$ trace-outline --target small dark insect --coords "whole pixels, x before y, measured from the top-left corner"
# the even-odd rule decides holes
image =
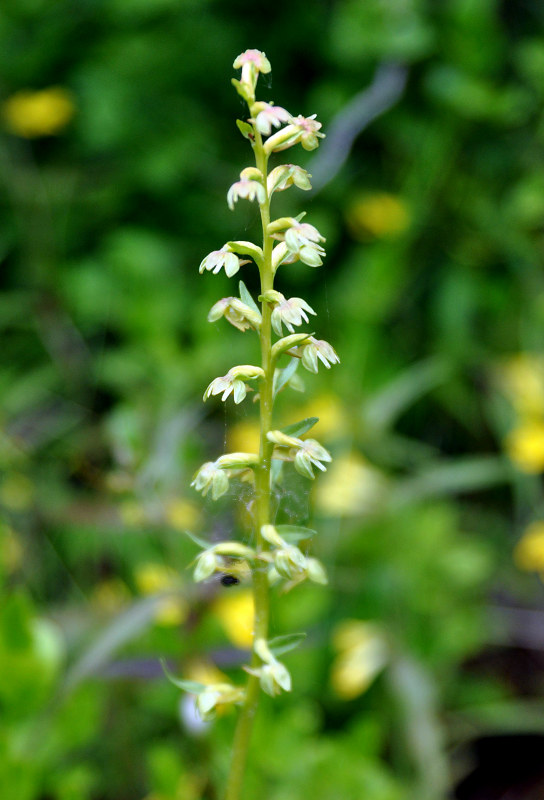
[[[221,578],[221,584],[226,587],[227,587],[239,584],[240,582],[239,578],[231,574],[224,574]]]

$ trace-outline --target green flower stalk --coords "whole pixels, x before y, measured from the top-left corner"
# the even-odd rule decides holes
[[[197,708],[204,719],[211,719],[218,704],[240,705],[225,800],[239,800],[252,726],[261,690],[273,697],[291,689],[291,675],[278,656],[278,643],[268,637],[270,586],[281,581],[288,590],[306,579],[322,584],[327,582],[324,566],[301,551],[297,544],[315,533],[304,527],[275,524],[272,508],[273,485],[284,462],[292,462],[294,469],[306,478],[314,480],[314,468],[323,472],[332,457],[317,440],[303,437],[317,420],[304,420],[279,431],[273,424],[274,397],[293,382],[299,364],[315,374],[320,363],[327,368],[340,361],[331,344],[314,338],[312,332],[295,332],[316,313],[302,297],[287,298],[273,287],[278,268],[299,261],[310,267],[319,267],[325,254],[322,243],[326,240],[313,225],[301,221],[303,216],[271,218],[271,202],[274,194],[294,186],[302,190],[311,190],[310,175],[296,164],[283,164],[268,171],[269,156],[299,144],[306,150],[318,148],[321,124],[314,117],[295,116],[271,102],[258,101],[255,96],[259,75],[271,71],[269,60],[259,50],[247,50],[235,59],[234,69],[241,69],[240,80],[231,81],[248,106],[248,120],[237,120],[237,125],[252,147],[256,165],[245,168],[226,194],[230,210],[242,199],[258,203],[262,227],[262,245],[246,241],[230,241],[201,260],[200,273],[225,271],[230,278],[251,261],[260,274],[259,306],[242,281],[239,285],[239,298],[232,296],[221,299],[211,308],[207,319],[214,324],[224,318],[241,332],[254,331],[260,342],[260,365],[233,365],[226,374],[211,381],[204,394],[204,401],[220,395],[222,401],[243,402],[249,391],[258,391],[260,414],[260,452],[223,454],[213,462],[207,462],[197,471],[191,486],[216,500],[228,493],[231,479],[252,480],[254,487],[252,547],[240,542],[204,543],[195,563],[194,579],[199,582],[228,567],[235,573],[243,568],[252,575],[255,613],[252,661],[245,669],[248,676],[245,687],[226,684],[206,687],[193,682],[175,681],[177,685],[197,695]],[[297,644],[301,636],[281,637],[281,654]],[[283,336],[283,325],[290,334]]]

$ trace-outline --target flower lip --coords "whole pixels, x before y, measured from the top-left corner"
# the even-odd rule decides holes
[[[314,134],[322,128],[322,124],[316,120],[316,114],[314,114],[309,117],[304,117],[303,115],[299,115],[296,117],[291,117],[289,120],[290,124],[296,125],[307,133],[312,133]],[[321,134],[319,135],[323,137],[325,135]]]
[[[227,202],[230,210],[234,210],[234,205],[236,201],[242,197],[251,201],[255,199],[261,204],[265,202],[266,198],[266,193],[262,184],[254,180],[242,179],[231,186],[227,195]]]
[[[225,402],[232,392],[235,404],[242,402],[245,398],[249,387],[246,386],[245,381],[265,376],[262,368],[249,365],[240,365],[232,368],[226,375],[215,378],[208,386],[204,393],[203,400],[206,401],[210,396],[215,395],[222,394],[221,400]]]
[[[335,350],[327,341],[315,339],[312,335],[308,344],[302,345],[300,349],[303,352],[301,357],[303,366],[311,372],[318,373],[318,359],[328,369],[335,364],[340,363],[340,360]]]
[[[271,71],[271,65],[264,52],[257,49],[249,49],[238,55],[233,64],[233,69],[239,69],[244,67],[244,65],[252,65],[256,70],[265,74]]]
[[[265,107],[258,112],[255,119],[255,125],[258,131],[264,135],[270,135],[272,127],[278,128],[284,123],[288,122],[291,118],[289,112],[285,109],[279,106],[275,106],[270,104],[264,104]]]
[[[228,245],[224,245],[220,250],[213,251],[206,256],[202,261],[199,267],[199,273],[201,274],[205,271],[210,271],[214,274],[218,274],[223,267],[228,277],[231,277],[239,271],[241,265],[248,262],[240,260],[236,254],[231,251]]]
[[[301,298],[296,297],[287,299],[282,294],[281,299],[275,307],[272,313],[271,320],[273,329],[279,336],[283,336],[282,323],[286,326],[287,330],[294,334],[294,326],[299,326],[304,322],[309,323],[308,313],[313,315],[317,314],[308,303]]]

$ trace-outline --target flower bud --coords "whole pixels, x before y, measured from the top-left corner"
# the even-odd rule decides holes
[[[314,558],[307,558],[307,565],[306,570],[308,578],[313,582],[324,585],[328,583],[327,575],[324,567],[321,562]]]
[[[207,579],[215,572],[220,570],[224,563],[223,559],[214,552],[213,549],[205,551],[198,556],[193,574],[193,580],[197,583]]]
[[[282,547],[286,544],[273,525],[269,524],[261,526],[261,534],[263,538],[271,544],[277,547]]]
[[[259,456],[255,454],[245,453],[231,453],[220,456],[215,463],[220,467],[224,469],[242,469],[256,465],[259,461]]]

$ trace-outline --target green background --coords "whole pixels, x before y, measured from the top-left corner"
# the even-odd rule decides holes
[[[544,11],[540,2],[338,0],[260,5],[228,0],[4,0],[0,14],[0,92],[4,119],[0,138],[1,396],[0,704],[0,795],[7,800],[210,800],[221,796],[234,718],[226,713],[204,732],[197,732],[158,665],[162,655],[180,676],[194,656],[207,657],[239,682],[244,659],[213,614],[218,587],[195,588],[186,567],[197,553],[183,528],[223,536],[242,530],[236,489],[215,507],[188,487],[198,464],[220,454],[227,431],[247,427],[256,414],[250,399],[240,407],[199,401],[206,384],[236,363],[255,363],[256,339],[205,317],[215,300],[236,292],[236,279],[197,273],[201,258],[228,240],[259,237],[257,207],[242,200],[231,213],[225,194],[252,155],[234,122],[245,110],[230,83],[233,59],[246,48],[264,49],[274,70],[260,82],[260,97],[307,116],[316,112],[329,138],[312,154],[297,148],[283,155],[313,172],[320,186],[307,196],[293,189],[275,199],[277,215],[301,213],[327,237],[327,259],[318,271],[299,263],[280,268],[277,286],[287,296],[302,296],[316,309],[315,330],[337,349],[342,365],[306,378],[306,394],[281,397],[280,416],[286,423],[325,407],[321,438],[345,471],[326,475],[308,497],[307,481],[292,479],[283,498],[288,518],[319,530],[314,552],[329,568],[329,587],[301,587],[275,599],[274,634],[307,630],[307,643],[286,659],[295,679],[293,695],[262,703],[247,782],[247,798],[336,800],[440,800],[471,771],[471,743],[482,737],[542,733],[542,636],[530,621],[541,619],[543,556],[524,574],[513,561],[514,548],[527,526],[544,514],[539,464],[528,473],[505,454],[505,436],[523,420],[515,399],[501,390],[504,365],[523,352],[531,365],[524,390],[543,397],[542,336],[544,325]],[[349,619],[371,622],[388,654],[363,693],[345,700],[331,687],[337,625]],[[8,100],[21,91],[54,87],[69,91],[74,117],[52,135],[19,136],[9,121]],[[178,625],[161,625],[136,575],[148,564],[173,568],[189,612]],[[384,99],[384,71],[397,79],[398,97],[347,146],[329,145],[348,108],[368,109],[368,86]],[[538,426],[544,417],[538,398],[528,421]],[[241,274],[252,291],[258,287],[249,266]],[[356,663],[369,670],[363,650]]]

